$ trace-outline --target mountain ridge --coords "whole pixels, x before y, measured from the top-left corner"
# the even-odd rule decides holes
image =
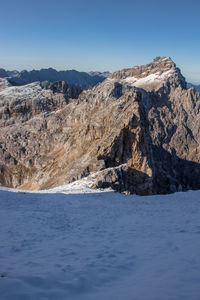
[[[84,89],[92,88],[94,86],[98,83],[103,81],[109,74],[108,72],[102,72],[104,73],[96,72],[81,72],[74,70],[57,71],[57,70],[50,67],[51,68],[30,71],[24,70],[8,78],[11,84],[16,85],[23,85],[39,81],[41,82],[46,81],[50,82],[62,81],[66,81],[69,85]]]
[[[30,71],[24,70],[20,71],[14,70],[11,71],[0,68],[0,78],[8,78],[14,86],[15,85],[23,85],[37,81],[48,81],[48,75],[42,78],[40,78],[39,73],[42,72],[46,71],[51,70],[56,73],[75,72],[77,72],[83,74],[87,74],[92,77],[96,77],[96,81],[89,85],[88,84],[89,88],[93,87],[94,85],[112,75],[113,74],[108,71],[100,72],[98,71],[82,72],[72,69],[73,70],[68,70],[58,71],[55,69],[51,67],[47,68],[43,68],[39,70],[34,69]],[[62,81],[66,81],[67,83],[71,82],[70,81],[68,77],[68,81],[68,82],[64,79],[66,78],[63,76],[55,76],[48,82]],[[195,91],[200,91],[200,85],[188,82],[187,85],[188,90],[189,88],[193,87],[197,90]],[[28,77],[31,77],[31,73],[36,75],[36,79],[34,76],[31,80],[31,78],[25,78],[28,73]],[[136,69],[137,67],[136,65],[135,67],[121,70],[120,72],[123,71],[127,70]],[[81,87],[79,82],[79,84],[76,83],[77,87]],[[83,85],[84,89],[88,86],[87,85]],[[114,74],[118,73],[120,71],[115,71]],[[158,57],[154,59],[154,61],[160,58]],[[165,61],[168,57],[164,57]],[[73,83],[69,85],[74,85],[74,81]],[[144,67],[145,65],[141,66],[139,67]],[[171,59],[170,57],[171,62],[173,62]]]
[[[2,105],[0,109],[0,124],[1,128],[0,145],[1,160],[0,165],[0,184],[25,189],[45,189],[68,183],[83,177],[92,178],[93,188],[100,187],[111,187],[117,191],[129,193],[146,194],[168,193],[183,190],[200,188],[200,117],[200,94],[193,89],[187,90],[185,79],[170,58],[159,58],[145,66],[133,68],[126,71],[122,70],[115,73],[97,85],[93,89],[81,92],[76,99],[68,98],[67,102],[62,92],[47,89],[45,94],[42,89],[43,98],[36,93],[35,98],[30,98],[31,108],[27,110],[27,104],[22,98],[8,97],[7,93],[12,87],[0,92],[0,98]],[[138,80],[144,79],[144,71],[147,79],[150,75],[156,76],[156,84],[153,80],[138,85]],[[32,89],[30,85],[25,88]]]
[[[200,85],[196,85],[188,82],[187,85],[188,90],[189,88],[193,88],[198,92],[200,92]]]

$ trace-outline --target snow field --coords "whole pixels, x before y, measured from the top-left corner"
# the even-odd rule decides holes
[[[200,274],[200,191],[143,197],[133,195],[127,196],[113,192],[99,193],[85,193],[78,184],[80,194],[42,193],[11,192],[4,189],[0,191],[0,300],[64,300],[68,299],[95,300],[187,300],[200,300],[200,286],[199,282]]]

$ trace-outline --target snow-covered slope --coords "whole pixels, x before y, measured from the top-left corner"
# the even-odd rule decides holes
[[[181,74],[180,71],[170,57],[158,57],[154,59],[152,63],[146,65],[138,66],[131,68],[115,72],[107,79],[107,81],[118,82],[122,84],[128,84],[126,85],[142,88],[148,91],[157,90],[164,85],[169,81],[171,85],[176,86],[180,85],[185,88],[186,84],[185,79]]]
[[[18,193],[23,193],[21,192],[27,193],[31,193],[50,194],[60,193],[65,194],[81,194],[94,193],[112,192],[114,191],[110,188],[99,189],[95,189],[91,187],[94,183],[94,179],[93,178],[100,172],[97,172],[93,173],[89,176],[76,181],[70,183],[50,189],[37,191],[32,191],[17,189],[9,188],[1,186],[0,187],[0,191],[6,191]]]
[[[7,99],[11,98],[19,98],[22,100],[28,100],[32,101],[34,98],[38,98],[41,94],[42,97],[49,97],[52,92],[49,90],[42,89],[42,88],[39,82],[35,82],[33,83],[21,86],[12,86],[10,85],[1,91],[0,92],[0,97],[6,97]]]
[[[125,82],[137,87],[139,87],[148,84],[152,84],[156,82],[165,82],[167,78],[168,78],[173,74],[173,70],[171,69],[169,70],[164,72],[160,74],[159,72],[152,74],[139,78],[133,77],[135,76],[129,77],[125,78],[127,79],[122,80],[122,82]]]
[[[86,188],[79,183],[79,194],[43,193],[10,192],[5,189],[0,191],[0,300],[7,300],[74,300],[161,300],[199,300],[200,290],[199,280],[200,268],[200,205],[200,191],[144,197],[136,196],[127,196],[113,192],[105,193],[84,193]]]
[[[8,80],[4,78],[0,78],[0,92],[5,89],[11,86],[11,85],[8,81]]]

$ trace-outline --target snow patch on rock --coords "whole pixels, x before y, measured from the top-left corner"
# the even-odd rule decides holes
[[[12,86],[6,78],[0,78],[0,94],[2,89],[3,90],[7,88]]]
[[[18,98],[22,99],[31,100],[34,98],[38,97],[40,94],[45,97],[52,91],[48,90],[45,90],[41,87],[39,82],[35,82],[30,84],[21,86],[10,86],[4,89],[0,92],[0,97],[3,96],[3,97],[12,98]]]
[[[174,70],[172,69],[169,70],[164,72],[160,74],[160,72],[159,72],[152,74],[149,75],[145,77],[139,77],[141,78],[133,77],[127,77],[127,78],[120,81],[120,83],[127,83],[131,85],[131,86],[140,87],[144,86],[145,85],[152,84],[156,82],[160,83],[165,82],[172,74],[173,76]],[[146,74],[142,74],[143,76]]]

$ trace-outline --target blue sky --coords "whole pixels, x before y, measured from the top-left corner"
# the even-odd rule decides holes
[[[165,1],[151,0],[147,1],[141,0],[137,1],[125,0],[50,0],[14,0],[6,1],[0,0],[0,67],[7,69],[38,69],[44,67],[53,67],[59,70],[68,69],[76,69],[82,71],[98,70],[103,71],[112,71],[124,68],[147,63],[157,56],[171,56],[188,80],[200,84],[200,5],[200,0],[172,0]]]

